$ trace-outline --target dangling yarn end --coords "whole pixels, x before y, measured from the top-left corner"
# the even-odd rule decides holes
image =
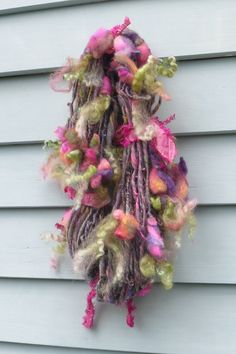
[[[83,318],[83,325],[87,328],[89,329],[93,327],[94,318],[95,314],[95,307],[93,303],[93,299],[95,298],[96,294],[96,289],[95,289],[97,282],[97,278],[95,283],[95,281],[91,281],[89,285],[90,285],[90,290],[87,296],[87,307],[85,311],[85,314]]]
[[[133,299],[129,299],[126,304],[127,304],[127,311],[128,311],[127,315],[126,322],[129,327],[134,327],[134,320],[135,318],[133,313],[136,309],[136,307],[134,303]]]

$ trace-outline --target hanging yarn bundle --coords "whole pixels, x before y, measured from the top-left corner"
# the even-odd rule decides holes
[[[52,266],[56,268],[58,255],[68,248],[73,260],[74,270],[82,275],[88,280],[90,287],[84,319],[84,326],[92,328],[95,311],[93,297],[102,302],[127,305],[127,325],[134,326],[134,297],[146,295],[151,289],[152,283],[159,280],[167,290],[172,287],[173,265],[173,256],[175,248],[180,246],[180,234],[185,224],[189,224],[191,235],[195,224],[193,212],[197,200],[188,200],[187,166],[182,156],[178,162],[174,162],[177,152],[174,137],[166,125],[174,119],[174,115],[162,121],[156,116],[162,100],[170,99],[159,80],[160,76],[172,77],[178,68],[174,57],[160,59],[153,56],[149,47],[137,33],[127,28],[130,22],[126,17],[124,23],[109,30],[101,28],[90,39],[80,59],[69,59],[64,67],[51,76],[50,81],[51,86],[55,91],[66,92],[72,90],[72,101],[70,105],[70,117],[64,127],[58,127],[55,132],[58,139],[44,143],[51,151],[48,161],[43,167],[44,176],[57,180],[68,197],[73,200],[73,207],[67,211],[57,224],[58,234],[46,234],[45,238],[58,241],[52,261]]]

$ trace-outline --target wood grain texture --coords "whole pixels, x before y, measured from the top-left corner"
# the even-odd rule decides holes
[[[36,209],[8,210],[0,210],[0,222],[1,226],[0,241],[1,246],[0,251],[0,277],[16,278],[65,279],[81,279],[83,277],[73,274],[71,257],[67,254],[61,258],[60,266],[57,272],[50,268],[49,263],[52,248],[54,247],[54,243],[47,243],[41,240],[40,236],[42,232],[50,231],[54,231],[54,225],[56,221],[60,220],[64,210],[46,209]],[[236,266],[234,261],[236,252],[235,230],[236,228],[236,207],[230,206],[224,207],[199,207],[196,213],[197,221],[197,227],[195,236],[192,242],[184,234],[182,247],[178,250],[175,265],[175,282],[196,283],[236,283]],[[227,225],[227,233],[224,231]]]
[[[2,16],[0,24],[0,41],[1,45],[0,70],[1,75],[11,75],[48,70],[48,68],[60,67],[67,56],[78,57],[84,49],[90,35],[100,27],[104,26],[108,28],[123,21],[124,15],[130,16],[132,23],[132,28],[138,30],[153,50],[154,54],[158,56],[174,55],[183,58],[192,58],[236,55],[236,24],[234,20],[236,15],[236,4],[234,0],[207,0],[203,1],[185,0],[174,1],[156,0],[124,1],[116,1],[47,10],[16,14],[9,16]]]
[[[107,1],[108,0],[1,0],[0,5],[0,15],[5,15],[23,12],[33,11],[40,10],[55,8],[70,6],[77,5]]]
[[[236,152],[235,135],[220,135],[218,136],[186,137],[182,137],[177,140],[177,145],[180,155],[184,156],[189,166],[190,195],[198,199],[199,204],[234,204],[236,201],[235,178],[236,174],[236,165],[233,163]],[[47,153],[41,149],[41,145],[17,145],[13,146],[2,146],[0,149],[1,169],[0,174],[0,207],[19,207],[64,206],[71,205],[71,201],[68,201],[61,191],[58,190],[58,186],[52,181],[44,181],[40,172],[40,168],[46,160]]]
[[[0,280],[0,309],[1,313],[0,332],[0,340],[23,343],[84,348],[142,352],[149,353],[161,353],[190,354],[209,353],[220,354],[224,353],[235,354],[236,340],[234,333],[236,322],[236,317],[234,309],[236,305],[235,286],[207,285],[176,285],[168,292],[155,285],[152,293],[145,298],[137,299],[136,327],[132,329],[127,328],[125,321],[125,308],[112,306],[97,304],[97,316],[94,330],[89,331],[81,326],[81,321],[84,311],[85,299],[88,288],[84,282],[19,280]]]
[[[95,350],[85,349],[78,349],[80,348],[75,349],[71,348],[53,347],[42,345],[31,345],[15,343],[0,343],[0,352],[4,354],[131,354],[130,352],[110,351],[99,350],[93,349]],[[135,352],[132,352],[132,354],[135,354]]]
[[[164,80],[164,85],[173,98],[171,102],[163,102],[159,114],[163,120],[170,114],[176,113],[176,119],[170,126],[174,133],[181,134],[231,133],[236,131],[236,102],[234,98],[236,87],[236,72],[235,68],[236,58],[204,60],[180,62],[178,74],[171,80]],[[53,132],[58,125],[65,125],[69,112],[67,104],[70,100],[70,94],[56,93],[49,88],[48,75],[34,75],[0,79],[0,143],[20,143],[40,141],[51,138],[55,138]]]

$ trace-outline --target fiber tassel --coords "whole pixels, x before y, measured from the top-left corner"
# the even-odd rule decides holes
[[[93,303],[93,300],[96,296],[96,286],[97,282],[91,281],[89,285],[90,286],[90,290],[87,296],[87,305],[83,319],[83,324],[86,328],[90,328],[89,329],[93,327],[94,318],[95,314],[95,307]]]
[[[128,313],[127,312],[126,322],[129,327],[134,327],[134,320],[135,318],[133,313],[136,309],[136,307],[134,303],[133,299],[129,299],[126,304],[127,305],[127,309]]]

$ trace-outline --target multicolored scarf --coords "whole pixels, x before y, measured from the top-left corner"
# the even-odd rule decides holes
[[[93,325],[95,311],[93,297],[102,302],[116,304],[125,304],[128,310],[127,323],[132,328],[134,324],[134,297],[146,295],[151,289],[154,282],[160,281],[166,289],[172,288],[173,266],[173,258],[176,248],[180,246],[181,235],[184,225],[188,223],[192,234],[195,224],[193,212],[197,200],[188,200],[187,168],[184,159],[180,157],[179,162],[175,162],[177,151],[174,137],[167,126],[174,118],[174,114],[162,121],[157,114],[162,101],[170,99],[159,80],[161,76],[172,77],[178,68],[174,57],[160,59],[153,56],[149,47],[137,33],[127,28],[130,22],[126,17],[124,23],[109,30],[101,28],[91,37],[80,59],[69,58],[65,66],[50,77],[50,84],[55,91],[64,92],[72,91],[72,100],[70,104],[70,117],[65,126],[56,128],[57,140],[44,143],[51,151],[47,162],[43,167],[44,175],[57,181],[69,199],[73,200],[73,205],[56,225],[58,233],[50,233],[43,236],[58,242],[52,259],[52,267],[57,268],[58,255],[64,252],[67,247],[73,260],[74,271],[85,277],[88,281],[90,289],[87,299],[87,307],[83,324],[90,329]]]

